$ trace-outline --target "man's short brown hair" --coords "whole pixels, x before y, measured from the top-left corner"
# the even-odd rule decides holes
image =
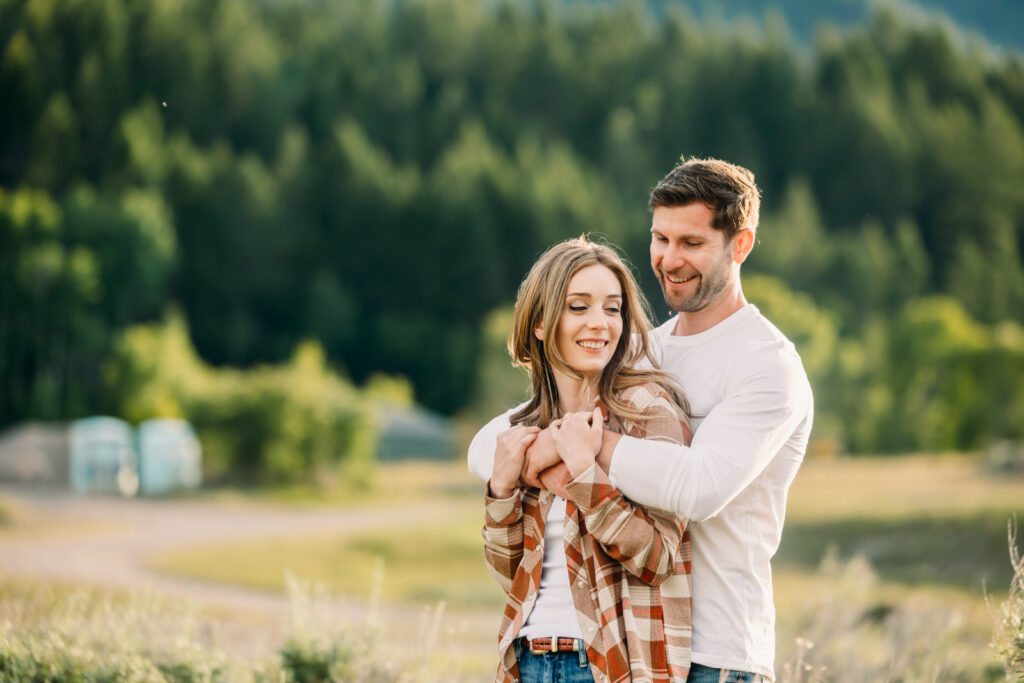
[[[712,227],[723,231],[727,243],[744,227],[756,231],[759,220],[760,192],[755,183],[754,174],[746,168],[717,159],[692,158],[688,161],[684,157],[682,162],[670,171],[651,192],[649,204],[650,208],[685,206],[699,201],[713,211]]]

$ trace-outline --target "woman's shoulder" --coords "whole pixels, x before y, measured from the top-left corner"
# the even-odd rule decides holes
[[[636,410],[645,412],[650,408],[661,403],[674,404],[667,390],[656,382],[649,381],[627,387],[620,394],[620,400]]]
[[[622,433],[636,437],[667,441],[675,443],[684,443],[688,438],[689,430],[685,413],[666,388],[656,382],[650,381],[624,388],[619,399],[632,410],[644,417],[640,421],[625,420],[622,426]]]

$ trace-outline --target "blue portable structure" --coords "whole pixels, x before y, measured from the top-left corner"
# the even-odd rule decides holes
[[[118,493],[125,496],[134,496],[138,489],[138,461],[132,442],[132,427],[126,422],[115,417],[97,416],[78,420],[72,423],[70,431],[69,466],[71,488],[77,493]]]
[[[190,423],[182,419],[156,418],[142,422],[137,429],[138,450],[140,458],[140,490],[145,495],[159,495],[198,488],[201,482],[201,448],[200,443]]]
[[[386,409],[381,416],[381,428],[378,446],[378,459],[382,462],[413,459],[444,460],[452,459],[456,453],[456,444],[453,424],[451,420],[440,415],[420,408]]]

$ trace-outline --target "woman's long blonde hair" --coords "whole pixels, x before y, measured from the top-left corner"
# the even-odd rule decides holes
[[[661,386],[680,408],[684,417],[688,410],[686,399],[678,385],[664,372],[657,369],[650,350],[648,335],[651,328],[648,305],[628,268],[618,254],[608,246],[593,242],[583,236],[554,245],[537,260],[519,288],[508,344],[508,349],[515,365],[528,368],[532,377],[533,395],[529,402],[510,417],[510,423],[544,427],[560,416],[558,391],[554,375],[555,370],[582,379],[581,375],[568,365],[558,350],[555,335],[550,336],[547,344],[537,338],[534,331],[539,327],[557,332],[564,307],[570,279],[581,269],[593,265],[604,265],[617,277],[622,291],[622,332],[615,349],[598,382],[598,395],[613,422],[642,422],[645,417],[622,400],[622,392],[630,387],[652,382]],[[652,368],[642,370],[636,365],[646,359]]]

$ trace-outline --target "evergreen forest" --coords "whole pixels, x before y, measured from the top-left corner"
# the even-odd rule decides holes
[[[412,0],[331,2],[291,0],[0,0],[0,426],[109,412],[133,419],[180,413],[197,422],[226,454],[221,465],[290,476],[310,463],[289,460],[288,449],[321,454],[356,441],[352,404],[383,375],[406,377],[417,402],[448,415],[470,410],[491,391],[482,374],[490,312],[507,308],[535,256],[556,241],[586,232],[614,244],[632,261],[660,323],[668,315],[648,265],[648,190],[683,156],[714,156],[751,168],[764,195],[757,245],[743,269],[746,294],[798,345],[815,390],[819,447],[858,453],[973,450],[1024,437],[1024,55],[960,33],[948,20],[890,3],[875,4],[862,22],[841,28],[820,24],[806,43],[797,40],[779,15],[754,23],[704,20],[668,3],[656,12],[637,2],[558,5],[548,1]],[[302,435],[275,443],[277,432]]]

